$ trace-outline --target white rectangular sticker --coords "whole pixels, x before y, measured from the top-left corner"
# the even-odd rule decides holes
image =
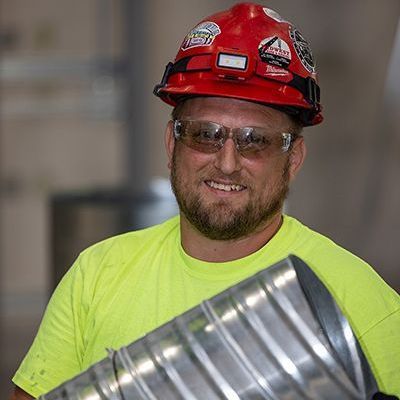
[[[231,54],[221,53],[218,56],[217,66],[227,68],[240,70],[244,71],[247,67],[247,57],[245,56],[235,55]]]

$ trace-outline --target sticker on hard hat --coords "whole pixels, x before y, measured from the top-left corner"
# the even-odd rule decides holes
[[[221,33],[219,26],[213,22],[208,21],[201,23],[194,28],[188,33],[183,42],[181,48],[182,50],[186,50],[190,48],[201,46],[208,46],[212,44],[216,36]]]
[[[289,32],[290,37],[292,40],[296,53],[302,64],[308,72],[313,73],[315,72],[315,65],[311,49],[309,44],[300,32],[294,27],[290,27]]]
[[[285,77],[290,75],[290,72],[285,69],[276,67],[272,65],[267,65],[265,73],[265,76],[278,77]]]
[[[291,52],[289,47],[287,43],[282,39],[277,36],[274,36],[263,39],[259,44],[258,49],[261,60],[270,64],[286,68],[289,66],[291,59]]]
[[[273,19],[278,22],[282,23],[286,23],[289,21],[287,21],[282,17],[275,11],[266,7],[263,7],[263,10],[267,16]]]

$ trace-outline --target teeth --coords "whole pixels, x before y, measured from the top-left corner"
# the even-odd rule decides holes
[[[233,191],[239,191],[244,189],[244,186],[240,185],[234,185],[236,184],[228,185],[224,184],[215,182],[216,181],[207,181],[207,184],[211,187],[219,190],[228,191],[226,192]]]

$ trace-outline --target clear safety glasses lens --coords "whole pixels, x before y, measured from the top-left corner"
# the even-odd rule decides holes
[[[204,153],[213,153],[217,152],[221,149],[228,138],[232,138],[239,153],[246,158],[250,158],[257,155],[261,152],[270,155],[282,153],[289,149],[292,142],[292,134],[288,133],[277,133],[261,127],[251,127],[229,128],[220,124],[207,121],[185,120],[174,120],[174,135],[176,139],[191,148]]]

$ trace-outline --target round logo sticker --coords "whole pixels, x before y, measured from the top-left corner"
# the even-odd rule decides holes
[[[208,46],[212,44],[216,36],[221,33],[219,26],[213,22],[207,21],[202,23],[201,23],[191,30],[185,38],[182,44],[181,49],[186,50],[193,47],[202,46]]]
[[[286,68],[289,66],[291,59],[291,52],[289,47],[287,43],[283,40],[277,36],[264,38],[259,44],[258,49],[261,60],[270,64]]]
[[[291,27],[289,31],[290,37],[292,39],[293,43],[296,53],[300,60],[302,64],[308,72],[313,73],[315,72],[315,64],[310,46],[309,44],[300,32],[295,28]]]
[[[288,22],[275,11],[266,7],[263,7],[263,11],[264,11],[266,15],[278,22]]]

